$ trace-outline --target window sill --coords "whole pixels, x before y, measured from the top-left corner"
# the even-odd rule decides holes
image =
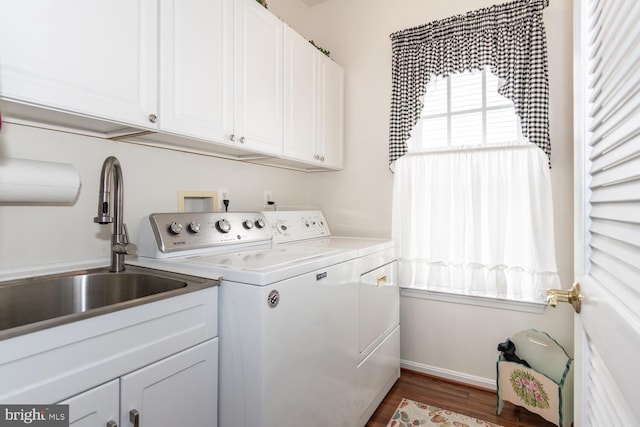
[[[441,292],[421,289],[400,288],[400,296],[405,297],[423,299],[452,303],[478,306],[482,307],[508,310],[540,314],[544,313],[546,304],[541,302],[521,301],[494,298]]]

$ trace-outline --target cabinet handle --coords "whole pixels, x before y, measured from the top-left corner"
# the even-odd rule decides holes
[[[315,160],[320,160],[320,157],[317,153],[314,157]]]
[[[112,420],[106,423],[106,427],[118,427],[116,422]]]
[[[243,135],[239,140],[241,144],[244,144],[245,142],[245,138]]]
[[[156,123],[157,120],[157,116],[154,114],[149,114],[148,119],[151,123]]]
[[[236,141],[235,140],[235,134],[231,134],[229,137],[229,140],[232,142]]]
[[[324,162],[325,160],[324,156],[321,156],[320,159],[321,162]]]
[[[139,424],[140,414],[136,409],[132,409],[129,413],[130,418],[130,422],[132,422],[134,426],[135,427],[139,427]]]

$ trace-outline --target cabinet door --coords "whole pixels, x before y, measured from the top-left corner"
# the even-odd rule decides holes
[[[160,106],[159,123],[162,130],[178,134],[225,143],[233,132],[233,3],[226,0],[162,0],[161,4],[160,45]]]
[[[284,156],[310,162],[318,162],[320,153],[316,149],[319,143],[319,117],[318,52],[313,46],[291,28],[286,26],[284,36],[285,49],[284,54],[284,86]]]
[[[63,0],[47,2],[0,0],[0,96],[6,99],[149,128],[157,127],[149,121],[149,114],[157,114],[157,33],[158,7],[154,0],[113,0],[107,1]]]
[[[184,426],[208,426],[215,427],[217,423],[218,339],[216,338],[134,372],[121,378],[121,426],[132,426],[131,417],[132,411],[138,411],[139,426],[167,427]]]
[[[108,422],[117,423],[119,414],[119,380],[115,379],[107,383],[82,393],[59,403],[60,404],[69,404],[69,425],[73,427],[104,427],[109,425]]]
[[[322,54],[319,58],[320,66],[321,106],[321,124],[320,133],[321,147],[320,151],[324,159],[323,165],[327,167],[343,168],[343,132],[344,126],[343,122],[344,88],[344,73],[342,68],[337,64]]]
[[[283,114],[283,22],[254,0],[236,0],[235,17],[235,103],[234,124],[236,141],[240,147],[271,154],[282,154]]]

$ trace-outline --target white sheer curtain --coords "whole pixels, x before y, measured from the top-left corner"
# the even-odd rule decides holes
[[[560,287],[556,264],[554,240],[552,195],[547,155],[538,147],[529,143],[523,145],[470,147],[439,150],[426,153],[408,153],[396,160],[393,195],[393,237],[398,242],[401,271],[401,286],[439,291],[527,301],[544,301],[545,289]]]

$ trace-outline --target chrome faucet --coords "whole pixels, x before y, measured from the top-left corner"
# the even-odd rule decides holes
[[[103,164],[101,174],[98,207],[98,216],[93,219],[95,223],[103,224],[114,223],[111,242],[111,266],[110,271],[115,272],[120,272],[125,270],[125,254],[134,254],[136,250],[136,246],[130,243],[126,226],[123,221],[123,181],[122,170],[119,162],[116,157],[111,156],[106,158]],[[112,179],[113,181],[114,193],[113,202],[115,206],[113,217],[111,217],[110,196]]]

